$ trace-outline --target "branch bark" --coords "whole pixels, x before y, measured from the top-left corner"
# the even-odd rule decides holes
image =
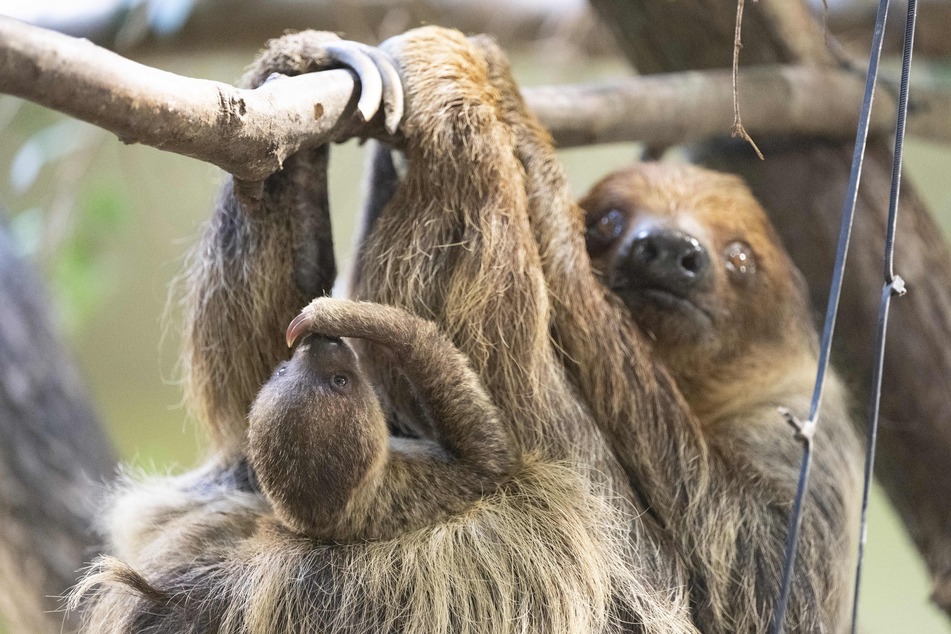
[[[523,92],[530,106],[552,133],[560,147],[568,147],[610,142],[638,141],[653,145],[670,145],[727,134],[734,119],[730,71],[706,70],[632,77],[594,84],[525,88]],[[744,126],[754,135],[798,135],[845,139],[854,137],[864,85],[864,78],[845,70],[803,65],[772,65],[745,69],[739,76]],[[909,112],[907,134],[922,136],[932,140],[951,140],[951,94],[935,91],[918,91],[914,98],[914,112]],[[890,133],[895,126],[896,101],[889,91],[879,88],[871,129],[880,133]]]
[[[210,162],[242,179],[259,180],[276,171],[299,148],[330,142],[356,124],[355,100],[360,90],[356,76],[347,70],[333,70],[272,81],[256,90],[243,90],[219,82],[183,77],[133,62],[91,43],[0,17],[0,90],[32,101],[109,130],[126,143],[140,143]],[[732,94],[729,74],[719,70],[622,79],[600,84],[525,89],[526,97],[562,147],[621,141],[642,141],[651,144],[669,144],[705,138],[726,132],[732,119]],[[745,126],[754,134],[799,134],[846,138],[854,128],[863,82],[855,74],[842,70],[801,66],[777,66],[745,69],[740,80],[744,96]],[[916,107],[909,119],[909,132],[927,134],[929,138],[951,140],[951,95],[937,92],[916,96]],[[874,125],[879,131],[892,129],[895,109],[893,97],[886,91],[880,91]]]
[[[358,79],[348,70],[335,70],[272,81],[256,90],[244,90],[219,82],[183,77],[133,62],[88,42],[36,27],[0,16],[0,91],[21,97],[114,132],[124,143],[141,143],[215,164],[240,178],[259,181],[279,169],[284,160],[305,145],[315,145],[336,137],[355,117]]]

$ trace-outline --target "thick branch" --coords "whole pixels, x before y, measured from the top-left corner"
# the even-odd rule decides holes
[[[16,95],[109,130],[126,143],[141,143],[213,163],[243,179],[260,180],[277,170],[284,159],[306,145],[316,145],[336,135],[342,122],[350,121],[355,111],[355,76],[343,69],[273,81],[256,90],[241,90],[219,82],[186,78],[133,62],[83,40],[76,39],[0,16],[0,92]]]

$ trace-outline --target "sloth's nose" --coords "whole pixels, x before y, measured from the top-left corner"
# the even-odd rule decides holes
[[[711,267],[708,253],[696,238],[677,230],[662,228],[655,228],[638,232],[631,241],[623,257],[623,265],[629,282],[637,286],[656,285],[674,291],[686,291],[699,284],[708,277]]]

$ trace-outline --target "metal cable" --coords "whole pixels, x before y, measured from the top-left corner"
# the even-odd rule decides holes
[[[880,0],[875,22],[864,96],[858,124],[847,193],[843,208],[836,258],[823,330],[815,385],[807,421],[799,421],[789,412],[785,413],[787,419],[796,429],[797,438],[803,442],[803,453],[799,480],[789,527],[781,587],[770,632],[779,634],[783,632],[785,614],[791,589],[804,499],[807,491],[813,452],[813,438],[822,397],[841,291],[844,271],[853,222],[869,127],[871,109],[877,80],[889,0]]]
[[[890,304],[893,295],[903,295],[905,291],[904,281],[894,273],[894,252],[904,139],[907,108],[908,86],[917,10],[917,0],[908,0],[896,129],[894,155],[884,258],[884,284],[879,311],[869,417],[858,554],[853,599],[852,624],[852,634],[857,632],[859,596],[867,533],[868,517],[868,505],[873,472],[879,420],[884,354]]]

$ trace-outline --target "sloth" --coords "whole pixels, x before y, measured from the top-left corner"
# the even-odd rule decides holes
[[[714,632],[761,631],[772,621],[781,579],[785,543],[801,458],[801,445],[777,407],[805,419],[816,365],[817,345],[803,283],[753,199],[736,180],[702,190],[713,210],[702,219],[739,232],[761,249],[753,310],[739,302],[722,304],[749,332],[718,323],[707,335],[741,348],[733,358],[724,352],[696,374],[707,391],[675,381],[683,375],[672,357],[672,371],[620,298],[600,284],[586,249],[584,212],[573,200],[548,134],[525,108],[504,57],[490,42],[475,38],[496,92],[487,91],[480,103],[497,105],[520,165],[511,167],[507,154],[476,147],[484,159],[462,171],[454,160],[426,177],[450,185],[442,197],[414,207],[409,215],[403,205],[379,209],[365,243],[357,292],[374,301],[396,304],[437,320],[478,368],[497,369],[509,354],[525,368],[532,359],[547,378],[539,382],[581,397],[627,477],[640,518],[630,528],[633,565],[659,587],[671,588],[669,604],[683,607],[678,581],[685,580],[692,619],[700,630]],[[784,622],[785,631],[841,631],[846,625],[851,528],[857,505],[861,448],[852,430],[845,391],[834,379],[827,389],[824,413],[817,434],[813,478],[801,531],[801,546],[793,573],[792,597]],[[514,320],[525,329],[541,322],[569,379],[567,386],[552,370],[547,346],[521,342],[510,333],[502,348],[487,345],[500,325]],[[497,272],[476,257],[472,262],[441,245],[469,244],[467,231],[480,236],[483,254],[508,248],[508,267]],[[482,371],[487,389],[509,409],[518,409],[524,393],[510,393],[514,383]],[[517,213],[493,216],[490,208],[520,209],[523,187],[527,196],[528,234]],[[491,294],[493,289],[524,289],[526,299],[502,305]],[[705,360],[701,341],[686,341],[684,366]],[[477,215],[467,215],[465,186],[484,199]],[[693,189],[685,174],[684,183],[658,187],[671,199]],[[393,197],[425,190],[427,185],[406,177]],[[543,285],[527,285],[516,276],[538,272],[540,266]],[[450,300],[459,296],[471,298],[461,318]],[[521,170],[526,176],[518,191],[509,190],[510,176]],[[563,427],[546,432],[551,438],[568,438],[577,431]],[[482,141],[497,148],[503,142],[486,130]],[[745,252],[729,252],[735,266],[741,269]],[[531,443],[523,434],[533,428],[515,426],[516,437]],[[793,332],[768,330],[775,319]],[[443,138],[455,138],[451,125],[443,125]],[[573,443],[590,454],[593,442]],[[411,149],[403,152],[410,165],[415,160]],[[392,248],[393,243],[411,245],[408,251]],[[426,126],[445,124],[434,117]],[[478,120],[475,107],[467,121]],[[406,253],[432,254],[424,259]],[[721,288],[727,301],[732,289]]]
[[[502,57],[489,53],[492,80],[502,94],[504,117],[517,137],[516,151],[526,175],[529,221],[538,247],[551,305],[551,333],[562,361],[636,491],[645,530],[631,532],[643,568],[658,578],[669,579],[665,565],[673,563],[685,571],[694,622],[704,632],[762,632],[773,619],[784,559],[784,548],[802,453],[800,442],[776,406],[803,420],[807,416],[817,348],[801,280],[771,231],[761,229],[762,212],[745,188],[727,178],[727,188],[687,189],[714,208],[702,218],[723,227],[733,213],[739,214],[735,229],[747,222],[751,240],[762,230],[768,238],[759,266],[781,287],[792,293],[758,296],[797,314],[800,337],[755,342],[727,367],[706,367],[710,401],[739,405],[720,424],[705,426],[623,301],[598,281],[586,250],[585,212],[572,199],[563,169],[557,161],[550,136],[526,109]],[[786,632],[843,631],[847,626],[850,529],[857,504],[861,450],[851,425],[846,395],[834,380],[827,388],[824,412],[816,433],[812,480],[800,531],[800,548],[792,574],[792,594],[783,625]],[[654,190],[662,210],[684,190],[680,185]],[[765,386],[761,400],[733,396]],[[792,359],[769,357],[774,352],[795,351]],[[661,557],[645,558],[654,546],[662,549]],[[637,185],[626,192],[637,199]],[[762,308],[755,313],[768,321]],[[681,201],[689,208],[692,197]]]
[[[671,373],[694,414],[709,428],[755,414],[752,419],[765,414],[790,396],[810,396],[817,363],[816,336],[804,280],[787,255],[765,213],[739,178],[694,166],[654,162],[636,165],[606,176],[579,203],[585,211],[586,246],[599,280],[622,300]],[[842,393],[837,380],[833,377],[834,391]],[[834,403],[836,413],[846,411]]]
[[[256,397],[249,414],[248,460],[277,517],[291,529],[310,536],[343,543],[362,540],[390,539],[458,513],[491,491],[516,469],[515,448],[496,410],[464,356],[429,322],[393,307],[319,297],[292,322],[287,335],[289,346],[304,337],[289,361],[281,364]],[[387,349],[414,388],[414,393],[436,432],[435,439],[389,438],[387,423],[375,392],[352,347],[340,337],[367,339]]]
[[[818,362],[817,339],[805,283],[764,212],[740,178],[688,165],[645,163],[617,171],[601,180],[579,203],[585,212],[585,244],[600,281],[620,298],[669,371],[699,425],[698,431],[713,452],[735,464],[734,478],[750,478],[747,500],[721,480],[706,484],[712,495],[736,495],[734,509],[711,498],[698,507],[719,522],[716,529],[701,527],[702,513],[698,513],[692,548],[710,546],[705,580],[698,575],[699,622],[712,631],[754,631],[771,620],[771,602],[777,594],[787,508],[771,491],[786,491],[787,505],[795,486],[800,451],[777,409],[786,408],[804,419],[807,414]],[[786,631],[838,631],[846,628],[860,474],[861,454],[853,429],[846,392],[835,374],[827,375],[822,415],[818,422],[814,471],[794,592],[801,593],[787,623]],[[745,539],[730,545],[733,535]]]
[[[496,48],[448,30],[428,28],[410,32],[384,46],[397,64],[408,110],[395,140],[407,159],[405,177],[384,196],[372,196],[355,297],[371,304],[319,301],[293,322],[301,307],[329,291],[335,276],[326,191],[327,147],[301,151],[262,184],[229,180],[188,275],[186,353],[195,408],[210,430],[215,452],[202,467],[181,476],[128,479],[117,486],[104,525],[113,547],[94,564],[72,596],[90,632],[525,632],[693,632],[678,555],[661,532],[643,551],[635,551],[631,535],[649,532],[630,512],[637,496],[561,362],[550,335],[550,309],[540,257],[527,217],[528,198],[511,128],[502,118],[502,97],[490,81],[486,54]],[[389,78],[387,54],[309,31],[276,40],[251,68],[244,84],[255,87],[273,75],[312,71],[345,62],[360,72],[359,55]],[[315,391],[348,388],[361,395],[348,400],[342,418]],[[342,126],[340,136],[387,136],[373,117]],[[384,115],[394,110],[396,83],[383,81]],[[358,363],[338,336],[362,338]],[[288,361],[285,332],[301,343]],[[395,357],[402,374],[387,372]],[[385,437],[383,423],[400,433]]]

